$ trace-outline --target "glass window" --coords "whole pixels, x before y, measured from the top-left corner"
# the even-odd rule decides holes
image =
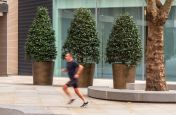
[[[92,15],[95,19],[95,15],[96,1],[94,0],[66,0],[68,1],[64,0],[59,0],[58,5],[59,5],[58,8],[59,8],[58,11],[58,18],[59,22],[58,27],[59,27],[58,31],[60,35],[58,36],[59,42],[61,42],[62,47],[64,43],[67,38],[68,29],[70,28],[71,21],[73,20],[74,12],[76,9],[81,7],[85,8],[89,8],[91,10],[92,14]],[[60,68],[64,68],[66,64],[64,60],[61,60],[61,67],[55,68],[56,72],[58,70],[60,70]],[[62,73],[61,72],[61,76],[66,76],[66,74]],[[61,52],[61,48],[59,49],[60,51],[58,52]],[[61,58],[60,56],[59,58]]]
[[[164,32],[164,47],[165,61],[166,75],[166,79],[169,81],[176,81],[176,46],[175,48],[176,44],[176,22],[175,24],[176,18],[175,16],[176,12],[176,8],[175,6],[171,8],[170,14],[168,19],[165,25]]]
[[[61,51],[61,47],[64,43],[67,37],[67,33],[68,29],[70,26],[71,21],[73,18],[73,14],[75,10],[76,9],[82,7],[91,9],[92,13],[92,16],[95,18],[97,26],[98,36],[101,42],[100,49],[101,49],[100,56],[101,54],[101,59],[99,63],[100,64],[97,64],[95,73],[95,77],[100,78],[112,78],[112,68],[111,64],[105,63],[105,50],[107,42],[107,39],[109,39],[109,35],[111,31],[115,18],[125,12],[129,12],[129,15],[133,16],[136,23],[139,28],[140,35],[144,45],[144,37],[145,39],[144,32],[145,27],[144,20],[144,6],[145,1],[143,0],[91,0],[54,0],[54,10],[57,14],[57,16],[54,15],[54,19],[56,25],[54,25],[55,28],[57,33],[56,36],[57,36],[58,48],[59,57],[57,58],[58,62],[59,63],[54,63],[58,66],[55,66],[55,71],[59,70],[63,67],[65,67],[65,63],[61,58],[61,54],[60,56]],[[137,78],[135,79],[142,79],[144,75],[144,60],[143,58],[141,64],[138,65],[137,70]],[[65,76],[65,74],[61,73],[57,73],[56,76]]]
[[[127,13],[132,16],[133,16],[134,20],[136,23],[139,29],[139,32],[141,36],[142,41],[143,41],[142,37],[144,37],[142,33],[143,33],[144,26],[143,19],[143,7],[118,7],[114,8],[108,7],[110,8],[98,8],[97,25],[99,36],[99,37],[101,41],[101,58],[100,62],[97,67],[97,76],[103,78],[112,78],[112,65],[105,62],[106,48],[107,41],[111,32],[112,27],[116,18],[121,15],[125,13]],[[137,66],[137,70],[136,75],[137,73],[137,78],[135,79],[142,79],[144,74],[142,64],[142,63]]]

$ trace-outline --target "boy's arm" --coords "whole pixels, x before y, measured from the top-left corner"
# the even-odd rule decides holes
[[[84,67],[81,65],[80,66],[79,64],[78,69],[74,77],[77,78],[79,78],[81,73],[82,72]]]
[[[61,69],[62,72],[67,73],[69,71],[65,68]]]

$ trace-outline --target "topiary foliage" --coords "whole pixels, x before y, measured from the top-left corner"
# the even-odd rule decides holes
[[[38,7],[36,16],[33,21],[28,33],[27,40],[25,46],[25,52],[27,57],[33,60],[38,61],[51,61],[56,58],[56,53],[55,39],[54,30],[52,28],[51,20],[48,14],[48,12],[47,8],[43,7]]]
[[[76,60],[81,63],[88,63],[97,62],[98,64],[99,58],[99,50],[100,42],[97,36],[95,20],[93,19],[91,15],[91,11],[87,9],[83,8],[80,8],[75,11],[74,18],[68,31],[68,35],[66,41],[63,46],[62,49],[62,56],[63,60],[64,58],[65,53],[70,52],[71,52]]]
[[[123,15],[118,18],[117,19],[114,25],[110,35],[109,38],[107,45],[106,52],[106,57],[107,57],[106,61],[109,63],[120,63],[130,65],[136,65],[137,63],[141,61],[142,55],[142,51],[141,40],[139,36],[138,30],[132,17],[126,14],[124,15]]]

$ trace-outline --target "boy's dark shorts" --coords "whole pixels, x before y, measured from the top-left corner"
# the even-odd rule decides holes
[[[78,80],[76,79],[72,79],[74,80],[71,80],[67,83],[65,84],[69,87],[78,88]]]

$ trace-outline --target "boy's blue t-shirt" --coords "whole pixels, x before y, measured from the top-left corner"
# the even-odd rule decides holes
[[[74,79],[74,75],[76,74],[77,70],[77,69],[79,65],[77,62],[73,61],[69,62],[67,62],[67,67],[68,75],[71,80]]]

